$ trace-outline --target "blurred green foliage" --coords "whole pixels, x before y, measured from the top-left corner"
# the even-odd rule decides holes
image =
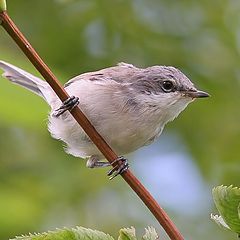
[[[116,0],[112,1],[102,0],[12,0],[7,2],[10,15],[53,71],[63,82],[80,73],[113,65],[122,60],[139,66],[160,65],[172,65],[181,69],[200,88],[207,91],[212,95],[210,99],[193,103],[177,120],[167,126],[166,132],[171,129],[180,135],[186,147],[195,160],[203,177],[210,187],[221,184],[238,186],[240,169],[239,160],[240,117],[239,104],[240,79],[239,60],[240,47],[239,19],[240,2],[236,0],[222,1],[160,0]],[[61,143],[51,139],[46,128],[48,106],[38,97],[19,87],[12,85],[1,77],[0,82],[0,239],[7,239],[23,233],[48,230],[58,227],[80,225],[98,229],[114,234],[122,226],[133,225],[137,228],[149,225],[151,221],[158,226],[150,214],[120,178],[109,183],[104,170],[90,170],[85,168],[85,162],[65,154]],[[172,218],[179,225],[187,239],[226,239],[229,235],[220,231],[205,220],[210,216],[208,212],[191,220],[178,215],[168,209]],[[2,29],[0,29],[0,58],[38,75],[26,58]]]

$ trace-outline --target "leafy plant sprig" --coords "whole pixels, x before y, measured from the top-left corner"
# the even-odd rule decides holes
[[[19,236],[10,240],[114,240],[114,238],[108,234],[104,233],[100,231],[90,229],[82,227],[77,227],[75,228],[65,228],[47,232],[35,234],[30,234],[27,236]],[[137,240],[135,230],[132,226],[131,228],[126,228],[120,229],[119,234],[118,240]],[[145,229],[145,233],[142,237],[142,240],[155,240],[159,239],[158,235],[153,227],[148,227]]]
[[[224,185],[216,187],[212,190],[213,197],[216,207],[219,212],[220,216],[211,214],[211,218],[220,226],[233,232],[237,233],[240,238],[240,188],[231,186],[222,186]]]

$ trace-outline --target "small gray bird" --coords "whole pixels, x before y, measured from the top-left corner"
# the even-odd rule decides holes
[[[176,118],[186,107],[191,102],[195,99],[210,96],[205,92],[196,89],[191,81],[180,71],[174,67],[162,66],[154,66],[146,68],[138,68],[130,64],[121,63],[116,66],[93,72],[85,73],[75,77],[66,83],[64,87],[71,97],[62,104],[57,96],[46,82],[6,62],[0,61],[0,66],[4,71],[3,76],[12,82],[24,87],[44,98],[51,108],[48,126],[49,131],[54,138],[61,140],[66,143],[66,152],[76,157],[87,158],[87,167],[91,168],[109,166],[108,162],[101,161],[104,157],[67,110],[69,110],[79,104],[79,107],[110,146],[120,155],[132,152],[143,146],[150,144],[159,137],[166,123]],[[122,172],[129,166],[125,164],[115,175]]]

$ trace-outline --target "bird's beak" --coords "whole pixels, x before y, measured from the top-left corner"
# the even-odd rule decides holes
[[[195,90],[189,90],[191,91],[187,91],[186,90],[185,95],[190,97],[193,98],[203,98],[211,96],[207,93],[203,91]]]

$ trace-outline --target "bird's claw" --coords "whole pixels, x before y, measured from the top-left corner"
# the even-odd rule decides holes
[[[70,111],[79,104],[79,98],[74,96],[72,96],[70,97],[62,103],[62,104],[59,108],[54,111],[53,115],[54,117],[58,117],[68,110]]]
[[[110,164],[118,163],[106,174],[108,175],[110,180],[111,180],[117,176],[117,175],[121,174],[126,171],[127,171],[129,167],[128,160],[122,156],[119,157]]]

